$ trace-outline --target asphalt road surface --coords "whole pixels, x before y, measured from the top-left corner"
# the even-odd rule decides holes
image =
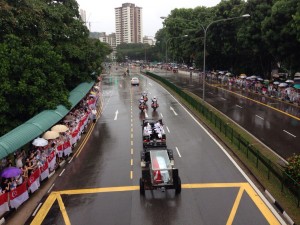
[[[300,107],[298,106],[269,97],[235,88],[224,87],[220,85],[207,83],[205,87],[205,101],[206,101],[240,125],[284,159],[286,159],[296,153],[300,153],[299,142],[300,144]],[[190,91],[202,98],[203,92],[203,88],[202,77],[197,75],[190,76],[178,73],[175,74],[158,69],[153,71],[153,72],[165,78],[177,86]]]
[[[166,90],[150,79],[132,72],[131,76],[137,76],[140,80],[140,85],[132,87],[130,83],[130,78],[121,76],[123,71],[119,68],[103,78],[103,111],[96,123],[86,135],[87,139],[84,146],[80,148],[59,176],[42,206],[32,221],[28,221],[34,224],[72,224],[76,225],[89,224],[122,225],[126,224],[137,225],[143,224],[147,225],[174,224],[182,225],[209,224],[217,225],[232,224],[252,225],[277,224],[285,224],[278,214],[225,151],[201,125]],[[142,132],[141,121],[145,118],[163,119],[164,125],[167,137],[167,146],[174,150],[175,163],[182,181],[182,193],[176,196],[174,190],[160,191],[162,190],[146,191],[145,197],[140,195],[138,183],[141,176],[140,155],[142,148]],[[144,90],[148,92],[148,97],[157,96],[160,106],[155,113],[150,109],[142,113],[138,108],[138,100]]]

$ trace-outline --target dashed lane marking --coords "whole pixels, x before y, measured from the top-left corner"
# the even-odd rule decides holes
[[[254,115],[257,117],[262,120],[264,120],[264,118],[257,115]]]
[[[283,130],[284,132],[295,138],[296,138],[296,136],[289,132],[285,130]]]
[[[179,151],[178,147],[175,147],[178,154],[181,159],[181,155]]]

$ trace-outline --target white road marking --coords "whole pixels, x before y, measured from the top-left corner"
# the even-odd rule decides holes
[[[227,100],[225,98],[221,97],[222,100]]]
[[[32,215],[34,217],[39,209],[41,207],[42,203],[39,203],[39,204],[35,210]]]
[[[144,111],[145,113],[145,117],[148,118],[148,115],[146,111]]]
[[[53,183],[47,192],[48,193],[50,193],[55,184]]]
[[[167,129],[170,134],[170,131],[168,127],[166,126]]]
[[[176,147],[175,147],[178,154],[181,159],[181,155],[178,148]]]
[[[115,116],[114,120],[117,120],[118,114],[118,109],[115,113]]]
[[[163,119],[163,116],[161,112],[160,114]]]
[[[257,117],[262,120],[264,120],[264,118],[257,115],[254,115]]]
[[[179,115],[175,112],[174,107],[173,109],[170,105],[170,110],[173,111],[174,115],[176,116]]]
[[[73,157],[69,160],[68,164],[70,164],[73,159],[75,155],[73,155]]]
[[[265,203],[275,216],[280,222],[282,224],[286,224],[286,223],[277,212],[266,198],[256,186],[248,176],[235,161],[224,148],[209,132],[205,127],[201,125],[199,121],[197,121],[195,117],[175,98],[171,93],[167,91],[173,98],[186,112],[203,130],[219,147],[222,151],[229,159],[232,163],[245,178],[252,187],[263,201]]]
[[[289,132],[285,130],[282,130],[285,132],[295,138],[296,138],[296,136]]]
[[[149,83],[150,86],[153,86],[152,83]]]
[[[235,105],[238,106],[236,107],[243,108],[243,107],[239,105]]]
[[[65,169],[63,169],[63,170],[59,175],[59,177],[64,173]]]

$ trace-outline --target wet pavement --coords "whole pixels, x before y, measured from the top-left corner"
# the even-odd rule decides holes
[[[262,195],[254,186],[246,175],[233,163],[231,158],[227,156],[226,152],[188,112],[173,96],[152,80],[135,72],[131,72],[140,79],[140,85],[133,87],[130,83],[130,77],[123,77],[120,69],[113,70],[111,75],[105,76],[103,80],[103,111],[97,122],[87,134],[83,147],[78,151],[55,181],[55,186],[49,194],[35,217],[26,223],[39,224],[102,224],[110,225],[127,224],[135,225],[146,224],[179,224],[215,224],[284,224],[283,221]],[[140,195],[138,183],[141,176],[140,155],[142,148],[142,130],[141,123],[144,118],[162,119],[165,126],[168,147],[174,151],[175,164],[178,169],[183,185],[181,194],[175,195],[175,190],[160,191],[162,190],[146,191],[145,197]],[[138,108],[138,100],[144,90],[148,92],[149,98],[156,96],[160,105],[155,113],[150,109],[142,113]]]
[[[300,141],[300,107],[293,104],[270,97],[236,88],[221,85],[216,83],[207,82],[205,88],[205,100],[214,107],[226,115],[253,135],[259,140],[283,158],[286,159],[296,153],[300,154],[300,149],[299,145]],[[177,73],[176,74],[157,69],[152,72],[165,78],[179,87],[192,92],[202,98],[203,92],[203,84],[201,76],[194,74],[193,76]]]

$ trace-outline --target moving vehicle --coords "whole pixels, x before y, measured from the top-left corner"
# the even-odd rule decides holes
[[[173,151],[170,149],[147,149],[142,151],[141,158],[142,176],[140,179],[140,194],[145,196],[145,190],[152,190],[159,189],[163,191],[167,189],[175,189],[175,194],[181,193],[181,180],[179,176],[178,169],[175,168],[174,165]]]
[[[139,106],[139,108],[141,111],[142,112],[145,110],[149,109],[148,108],[147,104],[144,102],[145,103],[141,103]]]
[[[151,147],[166,147],[166,135],[163,126],[162,120],[144,119],[142,123],[142,130],[143,142],[143,146],[144,148]]]
[[[156,101],[152,103],[151,106],[154,111],[159,107],[159,105]]]
[[[133,77],[131,80],[131,85],[139,85],[139,79],[137,77]]]
[[[173,73],[178,73],[178,67],[173,67]]]

